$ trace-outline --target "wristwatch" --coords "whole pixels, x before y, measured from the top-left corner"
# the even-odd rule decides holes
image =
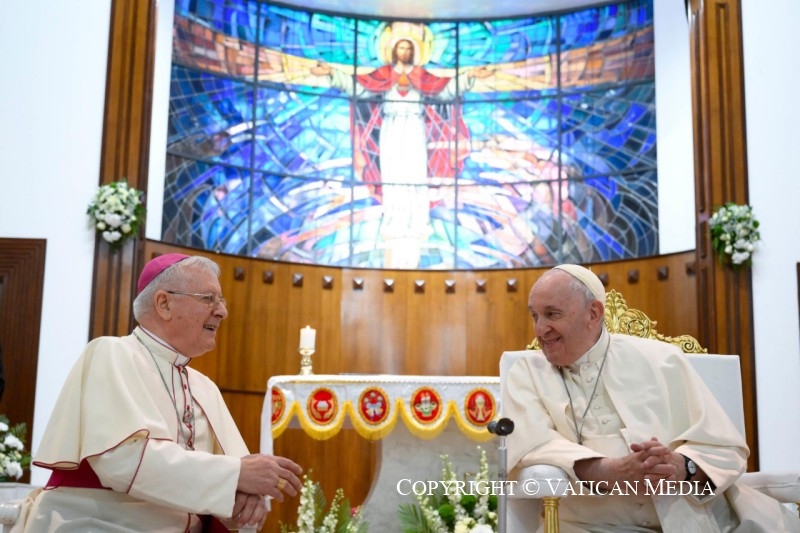
[[[687,473],[686,476],[685,481],[690,481],[693,476],[697,473],[697,466],[693,460],[688,457],[684,455],[685,464],[685,468]]]

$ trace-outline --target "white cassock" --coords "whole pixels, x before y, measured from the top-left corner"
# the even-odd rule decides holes
[[[604,457],[621,457],[630,453],[630,445],[655,438],[673,450],[690,458],[706,473],[716,486],[714,494],[701,497],[656,494],[643,488],[620,495],[570,495],[560,501],[559,512],[562,533],[576,531],[618,531],[713,532],[717,531],[762,532],[800,531],[800,520],[775,500],[736,482],[745,469],[749,451],[745,441],[682,352],[676,347],[664,342],[617,334],[608,334],[605,330],[595,346],[573,365],[560,369],[550,364],[541,352],[519,360],[509,369],[502,404],[502,415],[515,421],[516,432],[507,437],[508,459],[513,480],[517,469],[534,464],[549,464],[565,469],[574,485],[578,483],[573,467],[577,460]],[[583,438],[583,445],[578,444],[576,424]],[[600,373],[606,346],[609,354]]]
[[[132,335],[124,337],[101,337],[90,342],[68,376],[50,419],[34,462],[38,466],[52,469],[72,480],[57,488],[34,491],[28,498],[13,532],[86,531],[201,531],[201,514],[229,518],[232,513],[242,457],[249,453],[216,385],[206,376],[186,366],[189,359],[177,353],[141,328],[136,328]],[[103,488],[88,488],[70,478],[80,466],[84,472],[88,462]]]

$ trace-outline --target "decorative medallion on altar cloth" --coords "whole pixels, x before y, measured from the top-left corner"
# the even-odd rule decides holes
[[[278,419],[279,420],[283,414],[284,410],[286,406],[286,402],[285,397],[282,391],[278,388],[273,388],[271,391],[271,421],[274,425]]]
[[[413,394],[411,398],[411,410],[414,417],[417,421],[424,424],[429,423],[437,419],[442,411],[443,405],[442,399],[436,390],[431,387],[426,386],[417,389]]]
[[[494,397],[491,392],[484,388],[475,388],[468,393],[465,399],[464,406],[464,413],[466,418],[473,424],[480,426],[485,426],[494,418],[495,412],[495,402]]]
[[[307,406],[307,410],[310,417],[316,424],[324,425],[332,421],[335,417],[338,411],[338,401],[336,395],[331,389],[325,387],[321,387],[314,390],[308,398]]]
[[[377,425],[383,422],[388,418],[390,409],[390,404],[387,393],[379,387],[367,387],[361,394],[358,401],[358,411],[362,419],[367,423],[373,425]]]

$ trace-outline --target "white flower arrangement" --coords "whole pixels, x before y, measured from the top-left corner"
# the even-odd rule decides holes
[[[367,533],[367,524],[363,519],[361,507],[350,508],[349,500],[345,498],[342,488],[337,489],[328,509],[325,513],[326,500],[320,484],[311,480],[309,476],[305,474],[300,494],[300,502],[297,513],[296,529],[291,529],[284,524],[279,525],[281,533]]]
[[[130,187],[126,181],[123,180],[100,186],[86,210],[95,229],[114,251],[120,248],[128,238],[136,235],[140,226],[144,219],[144,206],[141,200],[142,192]]]
[[[479,470],[471,486],[475,488],[474,493],[465,494],[456,490],[429,494],[415,494],[418,504],[402,504],[398,512],[404,533],[492,533],[497,531],[497,496],[491,494],[486,452],[479,446],[480,455]],[[442,482],[450,482],[438,485],[457,487],[457,476],[447,455],[442,455]]]
[[[712,214],[709,223],[713,249],[723,262],[730,262],[734,268],[751,264],[756,243],[760,240],[759,223],[753,214],[751,206],[745,205],[739,205],[729,202]]]
[[[0,482],[6,482],[19,479],[23,475],[24,471],[30,464],[31,459],[30,454],[26,452],[24,446],[26,431],[26,426],[23,422],[10,427],[8,418],[4,415],[0,415]]]

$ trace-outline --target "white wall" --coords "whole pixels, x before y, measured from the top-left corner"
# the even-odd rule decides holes
[[[695,249],[695,219],[692,105],[691,100],[690,58],[687,17],[681,0],[654,0],[656,84],[658,159],[659,248],[661,255]]]
[[[108,35],[111,0],[68,2],[28,0],[5,4],[0,19],[0,113],[0,176],[6,193],[0,196],[0,236],[47,239],[46,271],[32,448],[36,449],[64,377],[81,352],[88,336],[94,238],[84,211],[98,183]],[[791,230],[800,227],[800,210],[791,204],[793,195],[771,193],[796,186],[791,170],[791,125],[800,122],[800,113],[789,98],[798,74],[790,70],[790,50],[798,48],[800,37],[789,22],[798,19],[800,5],[793,0],[774,0],[775,9],[785,12],[776,16],[758,11],[756,0],[744,0],[751,199],[763,224],[765,242],[755,257],[754,277],[761,458],[765,467],[799,466],[800,460],[792,443],[800,441],[800,427],[777,416],[800,412],[797,289],[794,270],[800,255],[800,245],[792,239]],[[687,27],[678,0],[656,0],[656,25],[658,121],[661,215],[676,213],[676,221],[662,224],[662,253],[694,249],[692,165],[689,85],[680,61],[688,61]],[[166,106],[163,100],[154,102],[153,138],[154,162],[165,137]],[[163,42],[166,22],[171,20],[172,6],[159,1],[159,39]],[[151,181],[163,180],[163,163],[151,164]],[[767,44],[784,33],[790,42],[777,47]],[[160,220],[160,206],[149,205],[150,220]],[[47,472],[35,469],[33,483],[44,483]],[[163,79],[157,81],[156,100],[167,92]],[[164,54],[157,58],[159,72],[164,70]],[[663,112],[668,102],[681,112]],[[776,75],[786,76],[786,83],[776,83]],[[672,68],[670,75],[661,73],[667,64]],[[150,202],[159,197],[151,188]]]
[[[151,150],[148,172],[148,220],[145,230],[147,239],[161,240],[163,197],[166,162],[166,151],[168,128],[169,98],[171,71],[174,4],[169,1],[159,1],[157,5],[156,51],[154,65],[153,107],[150,138]]]
[[[754,256],[753,281],[759,442],[761,469],[800,468],[800,456],[797,452],[797,444],[800,440],[800,426],[797,421],[800,410],[800,324],[798,314],[797,264],[800,260],[800,241],[796,235],[800,225],[800,177],[797,171],[796,155],[800,114],[797,98],[800,76],[797,66],[797,52],[800,48],[800,32],[796,29],[800,16],[800,3],[796,0],[742,0],[743,34],[745,63],[747,148],[750,202],[761,225],[762,242]]]
[[[31,445],[36,449],[65,376],[88,340],[94,241],[85,210],[98,183],[110,9],[110,0],[59,2],[43,0],[4,2],[0,19],[0,177],[4,191],[0,198],[0,237],[46,239],[46,261],[34,424]],[[46,482],[46,471],[34,471],[33,483]]]

